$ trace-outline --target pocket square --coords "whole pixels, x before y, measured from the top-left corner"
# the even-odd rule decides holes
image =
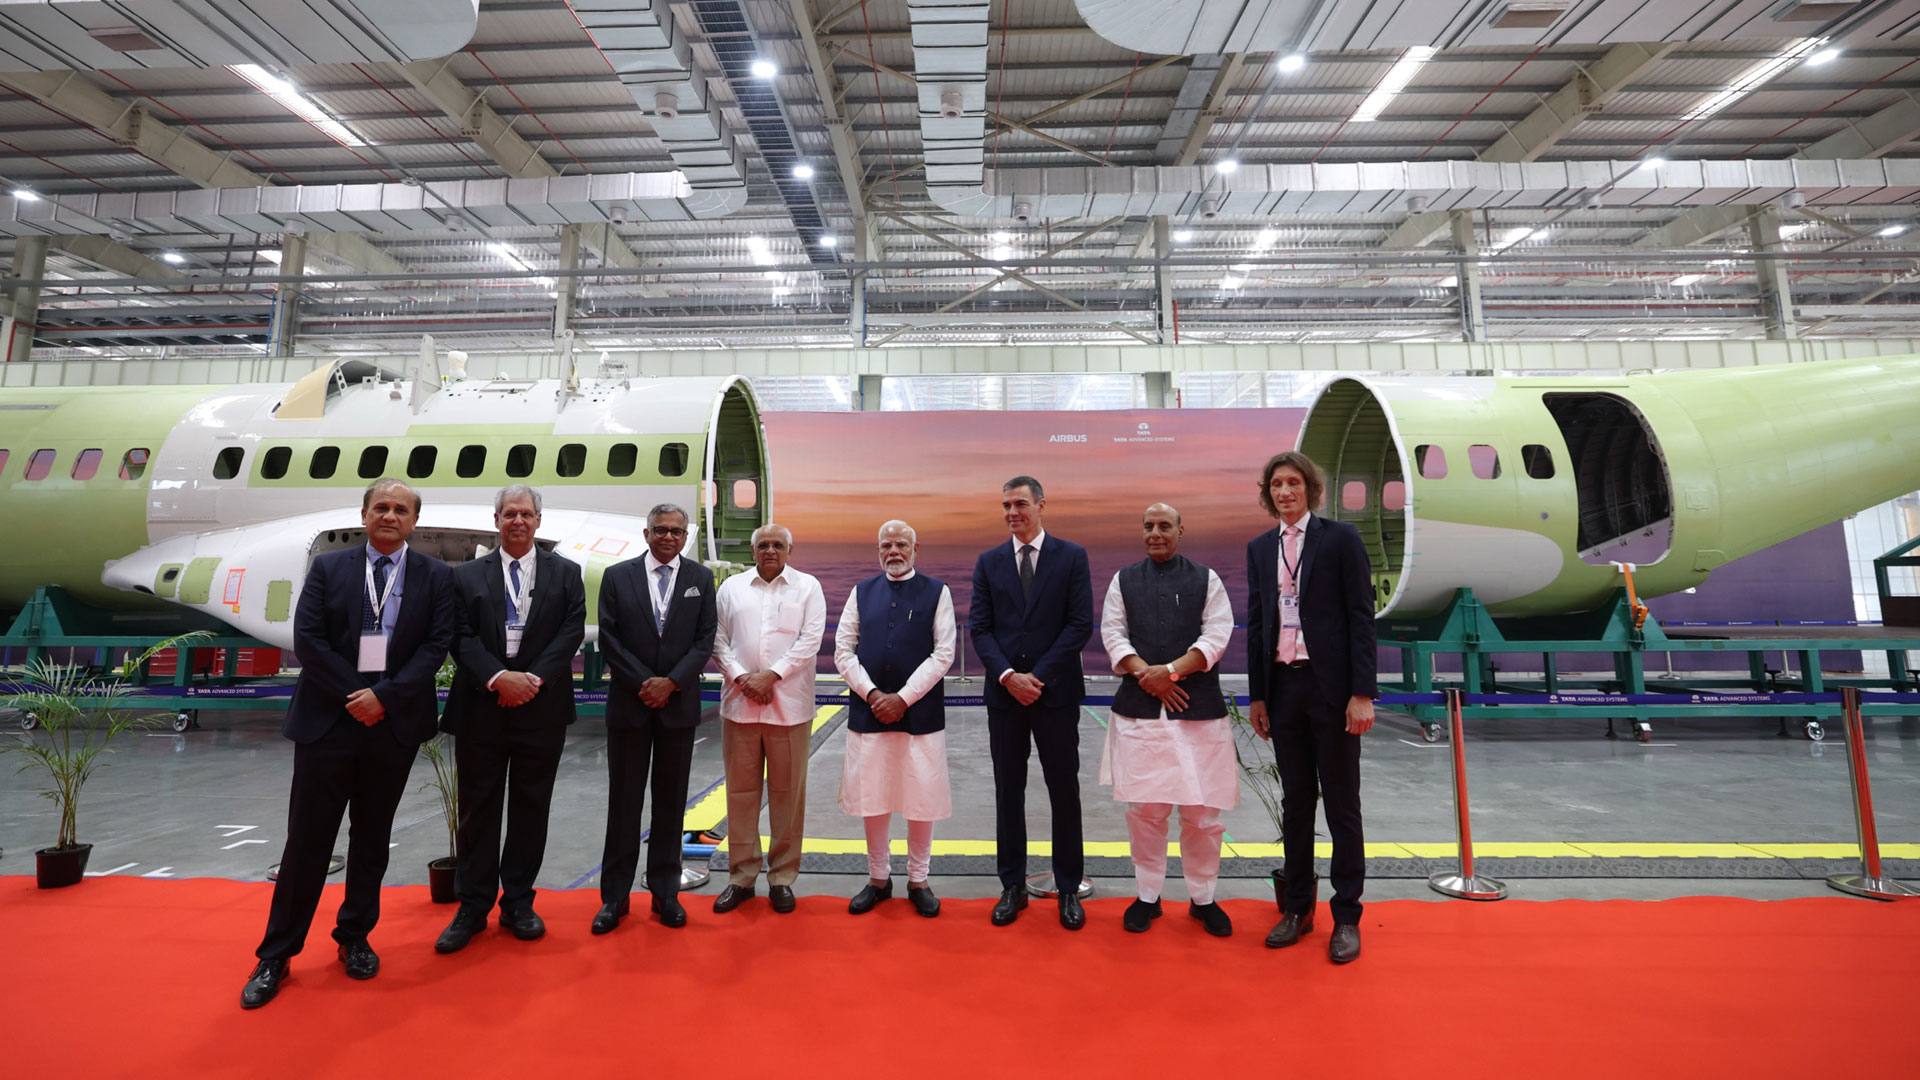
[[[691,586],[682,594],[683,598],[688,597],[696,597],[700,595],[700,589],[696,586]]]

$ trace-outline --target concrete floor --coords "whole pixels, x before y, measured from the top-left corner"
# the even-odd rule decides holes
[[[1772,721],[1741,719],[1658,723],[1652,744],[1601,737],[1601,721],[1471,721],[1468,731],[1474,830],[1477,842],[1851,844],[1855,838],[1843,733],[1830,727],[1825,743],[1776,736]],[[128,738],[86,788],[80,816],[81,840],[93,842],[92,871],[130,876],[263,878],[281,847],[293,746],[278,735],[276,714],[208,711],[199,730]],[[1703,894],[1773,898],[1831,894],[1812,872],[1753,868],[1769,859],[1656,859],[1654,870],[1602,859],[1518,859],[1504,867],[1517,898],[1655,898]],[[1385,712],[1366,744],[1364,778],[1369,842],[1440,842],[1453,840],[1447,749],[1425,743],[1407,716]],[[596,883],[606,807],[605,736],[598,720],[584,720],[571,732],[556,791],[542,888],[589,887]],[[1869,720],[1869,754],[1882,845],[1920,842],[1920,720]],[[992,840],[992,787],[983,709],[949,710],[949,753],[957,815],[937,826],[936,839]],[[30,772],[0,775],[0,874],[32,873],[32,851],[53,840],[55,821]],[[446,853],[446,832],[422,762],[397,816],[389,884],[423,883],[429,861]],[[862,828],[836,805],[844,732],[835,720],[815,740],[808,799],[808,837],[858,839]],[[1089,842],[1126,840],[1122,808],[1096,783],[1104,713],[1086,709],[1081,724],[1084,821]],[[997,892],[989,858],[935,857],[934,885],[944,897],[992,896]],[[1369,883],[1368,899],[1437,899],[1417,874],[1381,866]],[[1269,844],[1276,829],[1249,794],[1225,819],[1231,840]],[[710,709],[689,785],[696,797],[721,777],[717,717]],[[850,896],[865,878],[858,859],[839,858],[843,872],[802,874],[801,893]],[[1130,895],[1126,863],[1115,859],[1093,868],[1098,895]],[[1030,836],[1048,837],[1045,789],[1035,762],[1029,788]],[[1223,878],[1222,897],[1271,897],[1271,885],[1259,877]],[[1888,870],[1912,876],[1920,862],[1891,860]],[[1183,901],[1185,891],[1175,880],[1167,896]]]

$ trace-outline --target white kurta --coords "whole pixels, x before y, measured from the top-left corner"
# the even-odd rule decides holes
[[[1239,773],[1230,718],[1199,721],[1170,719],[1163,708],[1157,718],[1126,717],[1111,711],[1098,782],[1113,785],[1115,800],[1130,803],[1159,803],[1232,809],[1239,800]],[[1216,666],[1228,643],[1232,629],[1231,607],[1219,577],[1209,569],[1201,637],[1189,647],[1198,648],[1210,667]],[[1125,673],[1120,663],[1136,653],[1128,637],[1126,608],[1118,574],[1111,581],[1103,604],[1101,638],[1116,672]]]
[[[916,736],[904,730],[861,733],[848,730],[839,801],[844,813],[862,817],[899,813],[912,821],[944,820],[953,814],[944,730]],[[957,632],[951,592],[943,586],[934,619],[934,650],[913,672],[899,693],[910,706],[922,698],[944,677],[955,655]],[[860,626],[856,589],[847,600],[835,636],[835,662],[851,693],[864,699],[876,686],[857,659]]]

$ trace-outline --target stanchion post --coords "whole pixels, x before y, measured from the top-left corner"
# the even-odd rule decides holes
[[[1452,780],[1459,864],[1458,873],[1436,873],[1429,877],[1430,887],[1443,895],[1470,900],[1489,901],[1503,899],[1507,894],[1507,886],[1498,880],[1475,875],[1466,777],[1462,712],[1462,691],[1456,687],[1445,691],[1452,756]]]
[[[1842,709],[1847,741],[1847,756],[1857,831],[1861,853],[1861,874],[1837,875],[1826,879],[1831,887],[1850,894],[1880,900],[1911,898],[1920,894],[1893,879],[1883,876],[1879,852],[1865,748],[1859,691],[1856,686],[1841,687]]]

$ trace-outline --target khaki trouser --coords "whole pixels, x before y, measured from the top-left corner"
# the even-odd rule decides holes
[[[801,861],[811,723],[784,726],[723,720],[723,753],[728,791],[727,802],[729,883],[751,887],[760,872],[762,862],[759,825],[763,786],[766,794],[771,828],[771,848],[767,862],[768,885],[791,885],[797,877]]]

